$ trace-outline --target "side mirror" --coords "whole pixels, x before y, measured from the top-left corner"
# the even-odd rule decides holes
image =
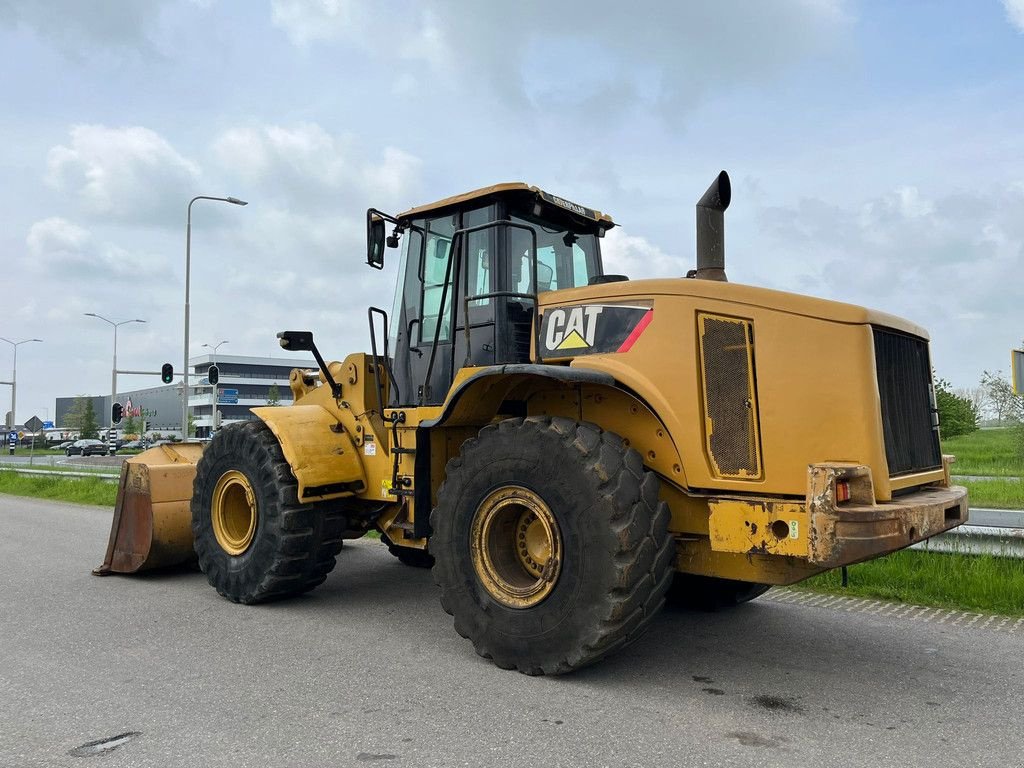
[[[367,264],[376,269],[383,269],[384,263],[384,254],[387,236],[386,235],[386,221],[370,209],[367,213]]]
[[[314,348],[312,331],[283,331],[276,334],[281,347],[289,351],[312,351]]]

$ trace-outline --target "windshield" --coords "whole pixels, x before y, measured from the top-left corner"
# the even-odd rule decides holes
[[[590,279],[600,274],[599,244],[594,234],[578,234],[557,225],[529,216],[511,215],[510,221],[532,227],[536,232],[538,271],[537,292],[588,285]],[[530,264],[531,235],[527,230],[508,227],[510,282],[512,290],[523,293],[533,293]]]

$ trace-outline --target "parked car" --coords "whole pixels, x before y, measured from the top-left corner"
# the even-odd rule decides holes
[[[57,445],[52,447],[52,450],[57,450],[63,452],[65,452],[69,447],[73,445],[75,441],[65,441]]]
[[[75,442],[64,450],[67,456],[80,455],[84,456],[95,455],[105,455],[109,452],[107,444],[99,440],[93,439],[82,439]]]
[[[132,450],[139,449],[143,449],[147,447],[146,441],[138,440],[132,440],[124,443],[118,446],[119,449]]]

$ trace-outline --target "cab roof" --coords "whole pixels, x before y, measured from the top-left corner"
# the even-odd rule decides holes
[[[586,221],[602,224],[607,230],[616,225],[609,215],[586,207],[549,193],[537,187],[521,182],[507,182],[484,187],[468,192],[440,200],[436,202],[415,207],[398,215],[398,220],[404,220],[451,208],[461,207],[474,200],[491,197],[531,197],[560,209]]]

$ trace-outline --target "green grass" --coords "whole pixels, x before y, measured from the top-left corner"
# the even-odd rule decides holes
[[[902,550],[888,556],[849,567],[849,587],[841,587],[841,571],[835,570],[812,578],[794,587],[809,591],[847,595],[853,597],[874,598],[918,605],[1013,616],[1024,616],[1024,560],[991,556]]]
[[[942,451],[957,456],[951,470],[956,475],[1003,476],[1024,476],[1024,460],[1019,453],[1018,432],[1011,428],[979,430],[966,435],[942,441]]]
[[[114,507],[117,491],[117,484],[96,478],[66,478],[50,476],[28,476],[6,471],[0,471],[0,493],[110,507]]]
[[[984,507],[1019,510],[1024,508],[1024,481],[1005,478],[993,478],[989,479],[967,481],[957,480],[953,481],[968,488],[969,502],[972,507]]]

